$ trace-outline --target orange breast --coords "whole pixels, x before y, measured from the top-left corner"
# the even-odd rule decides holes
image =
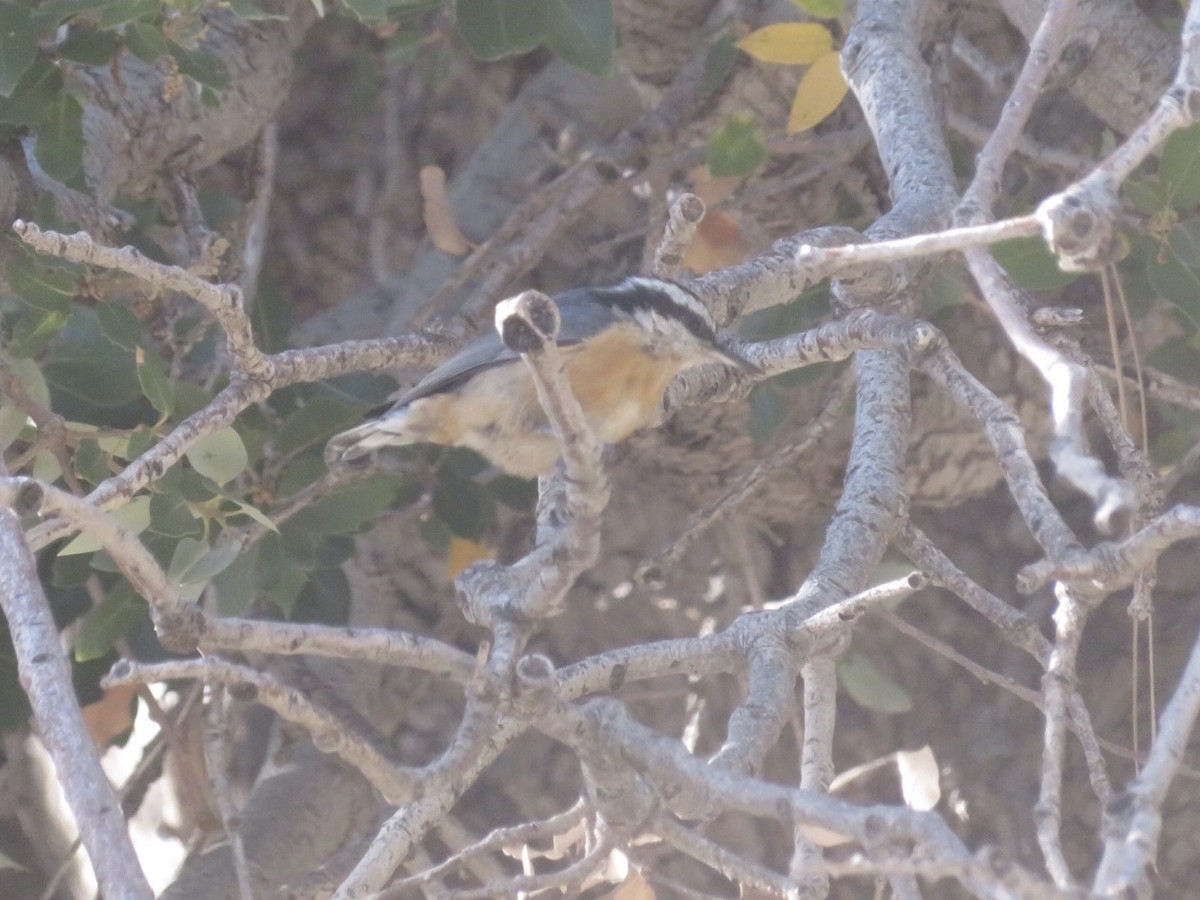
[[[668,384],[683,368],[677,361],[652,357],[646,352],[636,328],[619,326],[569,351],[565,361],[571,385],[598,436],[606,442],[617,442],[644,426],[655,414]]]

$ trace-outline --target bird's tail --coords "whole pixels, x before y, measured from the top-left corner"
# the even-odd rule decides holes
[[[390,446],[400,446],[416,442],[416,438],[409,433],[406,427],[407,416],[403,410],[395,410],[379,419],[372,420],[335,436],[327,443],[324,455],[326,463],[330,467],[347,464],[366,456],[378,449]]]

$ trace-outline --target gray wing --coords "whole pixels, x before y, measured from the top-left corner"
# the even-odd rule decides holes
[[[430,372],[414,386],[395,401],[394,406],[400,407],[418,399],[453,389],[475,374],[497,365],[518,359],[518,355],[507,348],[494,330],[491,330]],[[610,309],[588,298],[593,292],[585,288],[569,291],[554,298],[560,309],[562,321],[558,343],[562,346],[569,346],[597,334],[615,319]]]
[[[421,398],[452,389],[474,374],[501,363],[518,358],[503,343],[495,333],[481,337],[424,376],[416,385],[395,400],[394,407],[400,407]]]

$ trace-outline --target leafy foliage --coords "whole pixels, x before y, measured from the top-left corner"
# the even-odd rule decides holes
[[[502,506],[527,510],[534,500],[528,482],[504,477],[482,486],[474,478],[487,466],[468,452],[445,452],[426,476],[383,474],[321,486],[327,474],[321,451],[330,436],[358,420],[395,390],[390,378],[354,375],[281,389],[228,426],[197,438],[178,462],[111,515],[152,553],[181,597],[193,601],[208,593],[226,614],[254,614],[270,610],[311,621],[341,623],[349,607],[349,587],[339,567],[353,551],[352,536],[388,508],[416,503],[431,488],[430,538],[436,547],[449,552],[448,535],[483,540]],[[198,313],[186,328],[186,344],[175,343],[179,332],[163,331],[153,305],[133,309],[115,302],[94,302],[89,295],[105,292],[105,275],[17,251],[5,269],[12,295],[3,301],[5,353],[0,362],[22,387],[27,400],[0,400],[0,438],[13,472],[29,471],[66,489],[89,491],[126,467],[213,399],[221,384],[221,362],[211,350],[199,356],[200,368],[184,376],[181,347],[209,347],[216,325]],[[153,636],[146,605],[93,536],[81,533],[53,551],[49,596],[64,621],[79,620],[72,633],[75,660],[83,667],[109,658],[117,641],[125,641],[135,654],[153,657],[165,653]],[[253,319],[271,349],[283,349],[291,313],[266,294]],[[42,433],[25,402],[63,420],[66,438],[55,454],[46,449],[55,436]],[[278,521],[265,509],[305,498]],[[0,696],[20,694],[15,682],[0,686]],[[26,707],[20,713],[0,719],[19,725]],[[416,474],[425,456],[412,456]]]
[[[529,51],[544,44],[554,53],[573,65],[599,76],[609,75],[615,51],[616,33],[611,0],[455,0],[455,12],[460,33],[473,53],[481,59],[492,60]]]
[[[0,124],[26,127],[35,139],[35,156],[48,175],[66,184],[82,188],[83,142],[82,105],[71,92],[75,66],[121,66],[128,57],[150,64],[163,55],[172,57],[179,72],[216,91],[228,87],[228,77],[215,57],[203,50],[200,7],[176,15],[168,27],[168,8],[156,0],[86,0],[80,3],[60,1],[39,4],[8,0],[0,4]]]

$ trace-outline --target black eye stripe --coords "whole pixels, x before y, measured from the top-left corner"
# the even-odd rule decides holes
[[[696,337],[709,342],[715,341],[715,332],[711,325],[698,313],[675,301],[666,291],[648,286],[640,281],[632,281],[625,284],[602,290],[612,305],[628,313],[632,313],[639,310],[648,310],[668,320],[677,321]]]

